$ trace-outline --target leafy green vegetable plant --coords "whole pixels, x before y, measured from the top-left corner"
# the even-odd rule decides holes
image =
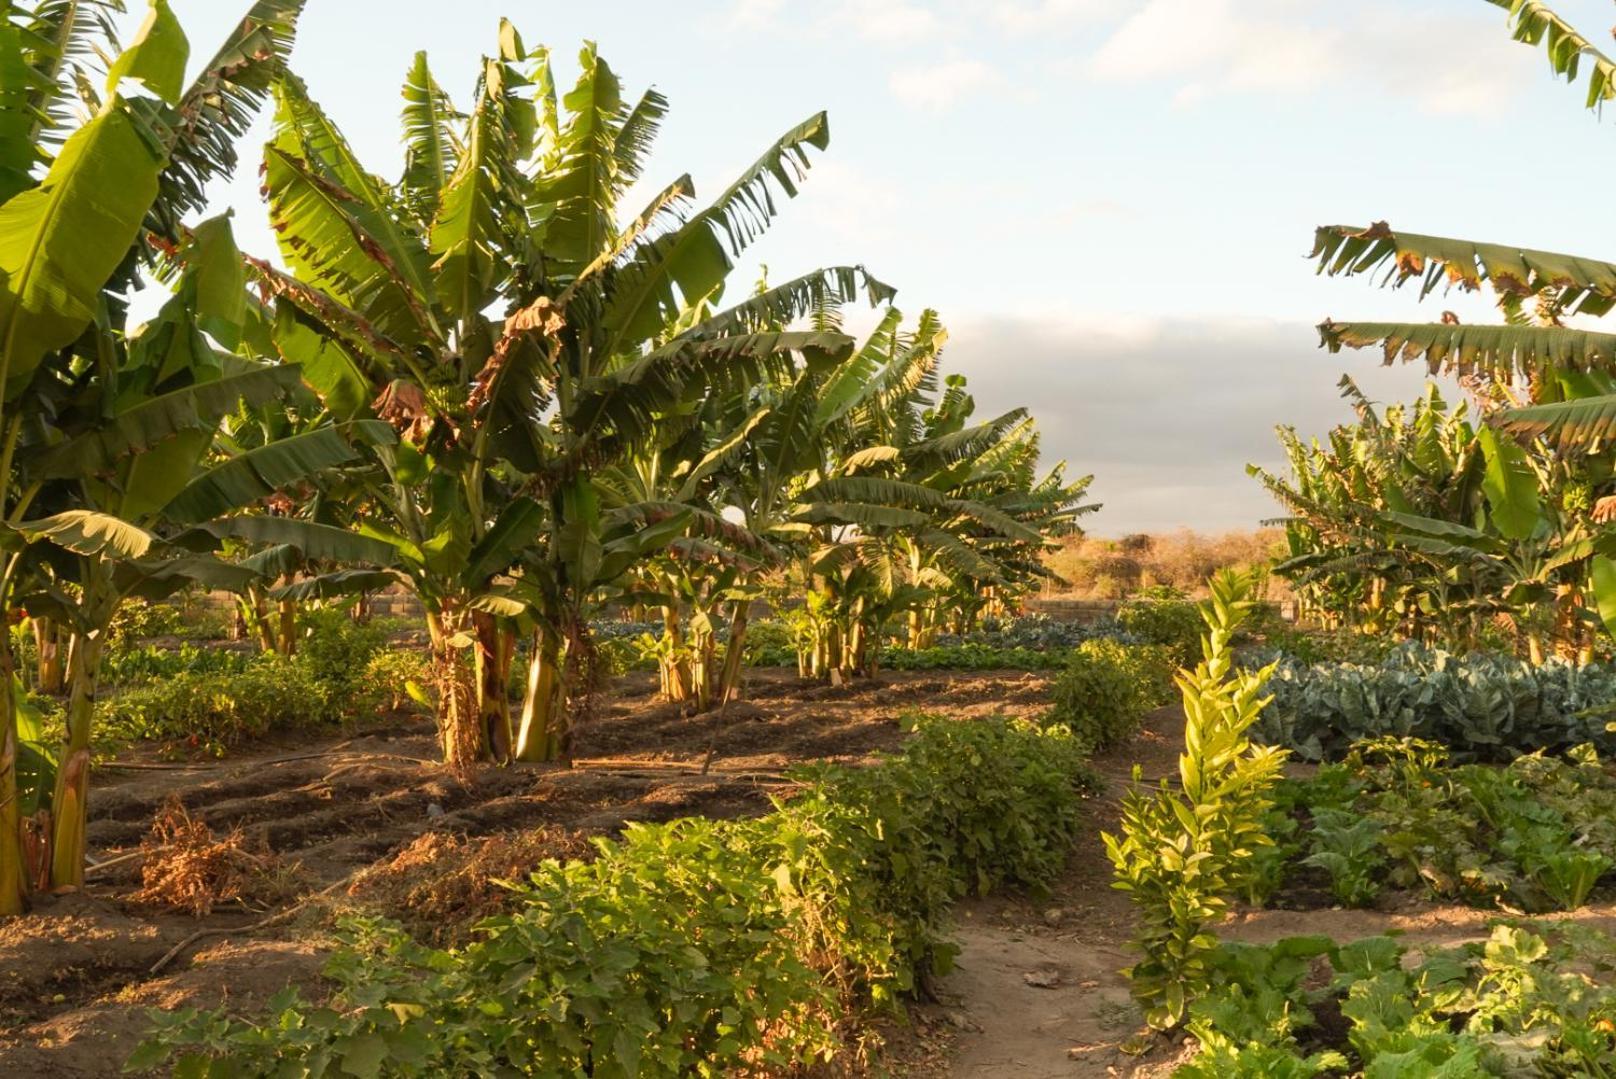
[[[1616,697],[1616,666],[1605,664],[1578,665],[1554,658],[1537,666],[1504,654],[1477,653],[1461,656],[1416,644],[1406,644],[1369,663],[1309,663],[1282,657],[1269,684],[1273,699],[1257,732],[1265,742],[1288,747],[1305,760],[1339,759],[1356,743],[1381,737],[1418,738],[1450,746],[1458,758],[1499,761],[1539,750],[1562,752],[1589,742],[1605,751],[1616,749],[1616,741],[1606,729],[1605,707]]]
[[[1381,874],[1385,861],[1381,843],[1382,825],[1372,817],[1362,816],[1347,810],[1319,808],[1312,813],[1311,853],[1303,862],[1324,870],[1330,875],[1332,895],[1348,907],[1363,907],[1372,902],[1381,890]]]
[[[1285,939],[1268,946],[1224,944],[1210,960],[1212,988],[1192,1006],[1189,1028],[1202,1046],[1196,1056],[1173,1074],[1180,1077],[1341,1075],[1376,1079],[1411,1076],[1463,1079],[1476,1076],[1605,1076],[1616,1074],[1616,989],[1608,975],[1616,965],[1616,940],[1594,929],[1566,923],[1495,923],[1487,940],[1449,949],[1414,948],[1394,937],[1373,937],[1341,945],[1316,937]],[[1327,1012],[1340,1017],[1328,1025],[1320,1021]]]

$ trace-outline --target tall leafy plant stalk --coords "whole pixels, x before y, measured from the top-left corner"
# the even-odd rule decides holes
[[[391,550],[386,561],[425,607],[433,645],[444,757],[459,769],[490,759],[547,760],[568,753],[571,703],[586,699],[593,664],[587,617],[594,604],[620,591],[631,566],[687,532],[689,507],[657,501],[612,502],[601,477],[650,441],[665,417],[691,415],[700,403],[795,368],[840,363],[854,343],[842,333],[759,331],[760,324],[792,325],[816,302],[891,293],[854,267],[833,267],[724,310],[717,309],[735,257],[766,230],[830,137],[823,113],[791,127],[710,204],[698,205],[688,175],[676,180],[631,217],[622,203],[642,174],[668,102],[652,89],[633,100],[592,44],[580,51],[575,89],[558,96],[547,48],[527,45],[506,21],[495,54],[482,62],[469,111],[456,110],[420,55],[405,89],[406,169],[395,184],[377,179],[294,77],[278,82],[275,136],[265,152],[264,188],[288,272],[255,267],[275,306],[274,345],[285,359],[302,363],[306,380],[335,420],[387,420],[399,435],[344,481],[361,492],[358,527]],[[519,717],[512,717],[504,689],[518,633],[532,636],[527,697]],[[324,594],[377,586],[375,575],[343,573],[303,584]]]
[[[1180,790],[1164,779],[1155,790],[1135,788],[1124,799],[1121,836],[1101,835],[1115,870],[1114,888],[1130,892],[1141,916],[1136,944],[1144,957],[1126,972],[1149,1025],[1166,1030],[1182,1022],[1188,1001],[1207,984],[1210,957],[1218,942],[1210,928],[1226,913],[1228,899],[1250,881],[1253,851],[1272,842],[1261,827],[1270,802],[1267,794],[1287,755],[1285,750],[1253,744],[1247,734],[1269,700],[1262,694],[1273,667],[1254,672],[1234,668],[1231,640],[1254,606],[1255,576],[1225,571],[1210,580],[1211,597],[1202,606],[1204,660],[1193,670],[1181,671],[1177,679],[1185,710],[1185,751],[1179,759]]]

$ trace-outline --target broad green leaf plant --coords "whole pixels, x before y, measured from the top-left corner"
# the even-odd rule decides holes
[[[127,49],[118,51],[107,16],[112,4],[8,3],[0,13],[0,66],[5,68],[6,119],[0,126],[0,480],[0,605],[8,624],[26,611],[69,629],[67,735],[54,769],[33,769],[31,783],[52,787],[50,800],[17,788],[19,703],[12,692],[0,719],[0,913],[16,913],[30,887],[73,887],[82,883],[91,729],[99,657],[112,617],[128,595],[164,595],[193,580],[220,588],[238,585],[249,572],[218,560],[212,534],[184,528],[166,510],[205,468],[219,420],[243,401],[265,403],[297,383],[297,370],[256,361],[239,334],[245,301],[239,256],[224,219],[187,229],[180,220],[202,206],[205,183],[233,170],[235,140],[244,131],[290,46],[302,0],[258,0],[193,82],[184,82],[190,44],[165,0],[151,0],[146,20]],[[124,297],[145,268],[173,280],[176,298],[146,327],[129,328]],[[21,851],[20,808],[37,807],[46,848]],[[13,678],[8,636],[0,636],[0,683]],[[242,503],[214,498],[211,510],[238,509]],[[25,879],[23,865],[40,867],[35,879]]]
[[[1317,228],[1313,253],[1319,273],[1334,276],[1376,275],[1391,288],[1414,284],[1423,300],[1440,286],[1468,291],[1492,290],[1500,309],[1502,324],[1466,326],[1450,313],[1429,323],[1324,322],[1317,328],[1327,349],[1378,347],[1388,362],[1423,360],[1432,371],[1458,376],[1494,425],[1528,439],[1537,457],[1571,449],[1579,459],[1579,484],[1609,489],[1613,479],[1608,437],[1616,420],[1616,334],[1569,324],[1571,317],[1601,318],[1616,308],[1616,263],[1587,256],[1408,232],[1382,221],[1367,225],[1333,225]],[[1534,572],[1520,583],[1529,602],[1539,601],[1547,585],[1560,584],[1561,620],[1592,621],[1592,612],[1616,609],[1616,541],[1600,528],[1592,539],[1561,527],[1554,534],[1582,547],[1527,551],[1553,567],[1547,578]],[[1572,84],[1585,80],[1587,108],[1598,109],[1616,96],[1616,62],[1541,0],[1487,0],[1506,11],[1516,41],[1544,48],[1554,72]],[[1492,526],[1507,544],[1530,546],[1545,533],[1532,509],[1524,471],[1505,459],[1521,454],[1495,435],[1482,434],[1489,454],[1484,479]],[[1435,555],[1443,571],[1465,578],[1476,559],[1495,555],[1472,521],[1460,521],[1465,531],[1415,529],[1418,546]],[[1616,516],[1616,500],[1590,516],[1587,505],[1577,506],[1583,524],[1604,523]],[[1563,487],[1537,476],[1544,496],[1563,494]],[[1331,557],[1337,552],[1302,550],[1299,555]],[[1582,598],[1590,590],[1597,599],[1591,607]]]

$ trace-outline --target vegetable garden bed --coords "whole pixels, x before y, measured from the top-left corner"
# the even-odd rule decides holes
[[[463,786],[433,762],[431,721],[401,721],[354,736],[250,748],[219,761],[163,762],[147,747],[99,770],[89,846],[98,862],[136,851],[173,793],[219,837],[240,826],[250,846],[262,840],[293,881],[287,894],[274,894],[269,881],[199,918],[131,901],[141,877],[138,858],[90,875],[85,894],[43,899],[34,912],[0,929],[0,1073],[66,1075],[110,1075],[146,1031],[146,1008],[219,1004],[254,1006],[289,984],[314,987],[330,945],[316,911],[250,935],[240,929],[334,885],[330,903],[391,914],[443,944],[465,939],[468,922],[501,909],[508,895],[491,877],[519,878],[539,857],[585,853],[587,836],[615,833],[626,821],[661,821],[683,816],[736,817],[764,812],[788,765],[809,760],[857,761],[901,742],[900,717],[914,709],[946,710],[955,717],[1035,713],[1047,698],[1047,677],[1017,672],[896,674],[839,688],[801,682],[787,672],[753,672],[747,700],[733,704],[726,715],[688,719],[675,707],[654,702],[654,677],[630,674],[605,698],[577,748],[580,767],[489,768]],[[225,931],[192,944],[154,976],[150,968],[197,930]],[[709,746],[715,749],[713,771],[699,774]]]

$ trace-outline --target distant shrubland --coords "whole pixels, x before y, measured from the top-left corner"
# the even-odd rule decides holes
[[[1116,538],[1084,536],[1066,538],[1044,556],[1045,565],[1067,583],[1052,583],[1049,591],[1096,599],[1120,599],[1153,587],[1168,586],[1190,594],[1200,594],[1212,573],[1225,568],[1240,570],[1266,566],[1285,556],[1283,530],[1274,528],[1206,535],[1185,529],[1170,533],[1135,533]],[[1270,580],[1267,598],[1276,598],[1274,590],[1285,588],[1283,580]]]

